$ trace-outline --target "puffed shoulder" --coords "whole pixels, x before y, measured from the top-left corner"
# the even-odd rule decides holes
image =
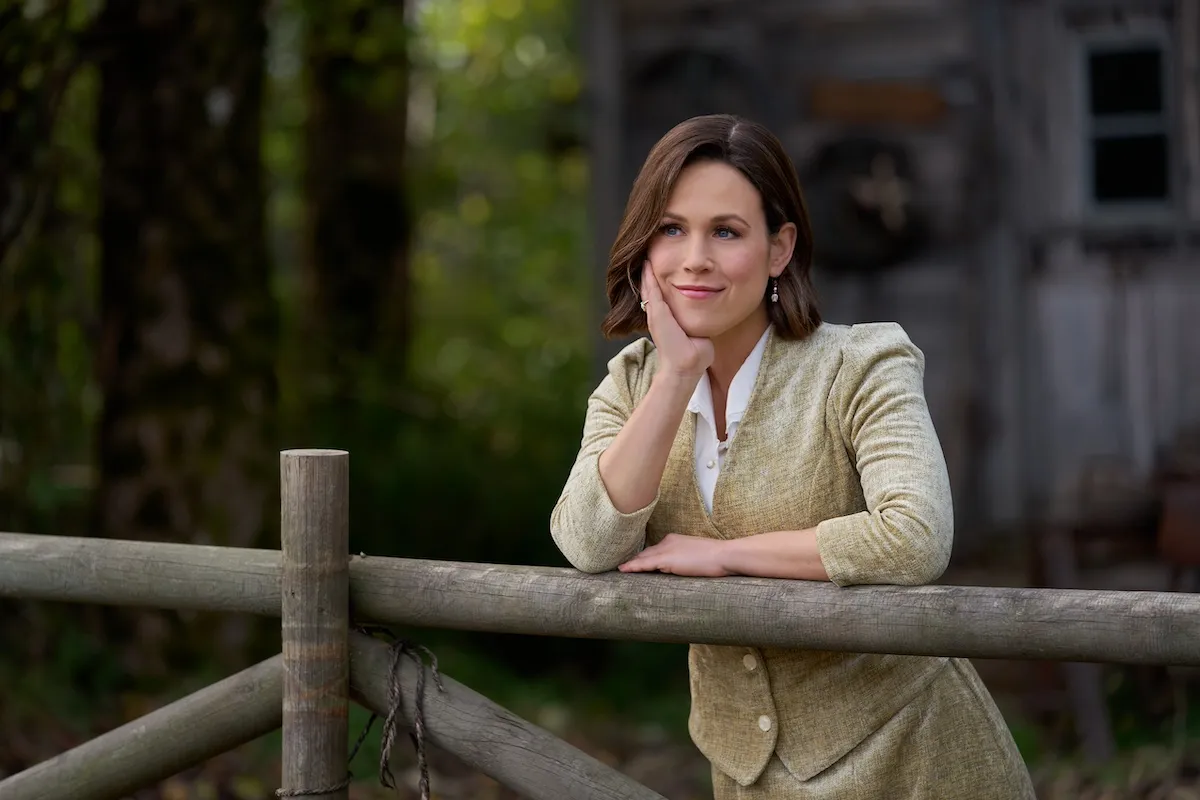
[[[894,322],[873,322],[852,325],[846,331],[842,347],[843,369],[848,367],[852,370],[867,370],[882,360],[897,358],[914,361],[918,372],[923,375],[925,364],[924,354],[914,343],[901,325]]]
[[[641,337],[623,347],[614,357],[607,362],[608,373],[616,378],[624,379],[642,372],[656,356],[656,349],[650,337]]]
[[[625,402],[633,402],[644,394],[657,366],[657,354],[655,346],[649,337],[641,337],[622,348],[607,364],[608,374],[597,389],[600,393],[606,389],[617,392]]]

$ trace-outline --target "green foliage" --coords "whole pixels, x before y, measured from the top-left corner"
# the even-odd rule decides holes
[[[271,214],[289,342],[281,374],[290,446],[335,446],[352,451],[353,547],[369,552],[525,563],[562,563],[550,545],[546,519],[578,443],[589,365],[588,287],[590,266],[585,251],[587,166],[572,114],[580,89],[579,66],[570,34],[574,4],[563,0],[492,3],[474,1],[420,4],[413,18],[409,98],[410,128],[407,184],[416,218],[411,271],[415,326],[404,374],[394,371],[387,354],[343,354],[359,375],[354,397],[331,397],[332,384],[313,370],[304,345],[303,277],[297,265],[303,239],[301,138],[305,116],[300,47],[305,27],[304,6],[277,9],[269,63],[272,79],[265,147],[273,183]]]
[[[563,563],[550,545],[546,521],[578,442],[588,378],[588,260],[585,253],[586,165],[579,148],[555,151],[548,140],[549,117],[578,91],[577,66],[563,29],[569,29],[567,2],[541,2],[522,9],[520,3],[429,3],[419,23],[423,42],[413,86],[411,185],[419,215],[413,264],[416,328],[411,350],[410,385],[432,403],[417,410],[389,457],[404,483],[388,496],[407,499],[387,506],[392,515],[431,535],[427,541],[406,540],[400,547],[411,554],[517,563]],[[422,141],[420,102],[431,98],[437,109]]]
[[[17,664],[0,659],[0,678],[10,689],[11,704],[0,717],[9,723],[35,721],[39,715],[46,715],[64,723],[74,720],[74,728],[82,732],[86,719],[111,712],[115,696],[109,692],[119,686],[122,677],[116,661],[105,648],[105,644],[84,631],[65,615],[53,615],[56,626],[53,657],[36,669],[18,668]],[[43,625],[51,620],[42,618]]]
[[[585,256],[586,160],[582,148],[554,149],[549,136],[561,104],[576,100],[579,90],[578,66],[568,37],[571,4],[558,0],[491,2],[472,0],[459,3],[427,3],[423,7],[412,102],[412,186],[420,213],[414,269],[420,319],[414,353],[416,373],[446,389],[454,417],[497,426],[500,449],[515,450],[524,441],[529,417],[537,417],[547,402],[560,406],[564,387],[579,388],[576,365],[584,361],[589,339],[586,319],[589,264]]]
[[[9,251],[0,268],[0,385],[4,394],[0,409],[0,528],[41,532],[66,532],[82,523],[90,483],[91,431],[101,407],[94,369],[94,303],[97,280],[95,223],[98,166],[90,142],[97,88],[94,69],[81,69],[66,85],[52,138],[45,144],[42,157],[52,167],[38,189],[45,196],[37,233]]]

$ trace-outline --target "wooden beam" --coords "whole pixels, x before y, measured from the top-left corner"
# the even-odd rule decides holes
[[[281,600],[280,589],[281,553],[273,550],[0,532],[0,597],[169,609],[251,613],[279,617]]]
[[[0,796],[6,800],[117,800],[279,728],[282,717],[283,670],[281,656],[273,657],[50,759],[0,781]]]
[[[444,693],[438,689],[427,665],[423,697],[424,722],[429,741],[455,755],[464,762],[528,800],[664,800],[658,794],[580,750],[447,677],[442,675]],[[351,685],[356,700],[385,719],[390,709],[389,684],[393,658],[389,644],[353,631],[351,635]],[[417,664],[405,655],[400,661],[400,681],[402,692],[402,729],[411,729],[416,701]],[[396,737],[397,746],[412,746],[402,733]],[[430,786],[436,795],[438,786]]]
[[[285,678],[283,688],[282,791],[340,800],[348,798],[347,754],[349,679],[349,453],[335,450],[290,450],[281,452],[282,654]]]
[[[848,124],[892,124],[927,126],[941,122],[946,115],[947,107],[942,95],[934,86],[920,82],[893,80],[853,81],[822,77],[813,81],[810,87],[808,101],[808,115],[815,120]]]
[[[900,654],[1200,666],[1200,595],[1166,592],[937,586],[912,587],[868,586],[842,589],[823,583],[749,578],[688,578],[656,574],[585,574],[569,569],[355,556],[351,560],[351,603],[355,618],[391,624],[583,638],[724,644]],[[0,597],[190,609],[208,609],[279,615],[279,554],[271,551],[0,533]]]
[[[864,586],[842,589],[826,583],[753,578],[690,578],[658,574],[584,574],[571,569],[356,557],[352,564],[352,601],[358,617],[417,626],[584,638],[735,645],[878,653],[1143,664],[1200,665],[1200,596],[1159,592],[941,586]]]

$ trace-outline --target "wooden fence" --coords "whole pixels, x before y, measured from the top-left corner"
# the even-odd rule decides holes
[[[283,726],[282,795],[347,798],[347,711],[351,699],[385,718],[399,708],[402,723],[410,723],[420,702],[428,739],[530,800],[659,798],[656,793],[447,677],[435,687],[419,659],[403,659],[390,645],[352,629],[352,624],[374,623],[537,635],[925,655],[1200,666],[1200,596],[1182,593],[935,586],[838,588],[822,583],[746,578],[704,579],[655,574],[581,574],[575,570],[348,555],[348,455],[343,451],[292,450],[281,453],[282,505],[281,550],[270,550],[0,533],[0,597],[281,616],[283,653],[0,782],[0,800],[115,800]],[[400,698],[388,694],[398,682]]]

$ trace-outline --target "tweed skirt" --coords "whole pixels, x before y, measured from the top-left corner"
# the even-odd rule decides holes
[[[1034,800],[1035,795],[1027,769],[1000,712],[968,663],[953,658],[948,666],[919,696],[832,766],[807,781],[796,780],[776,754],[755,783],[745,787],[713,768],[714,800],[934,800]]]

